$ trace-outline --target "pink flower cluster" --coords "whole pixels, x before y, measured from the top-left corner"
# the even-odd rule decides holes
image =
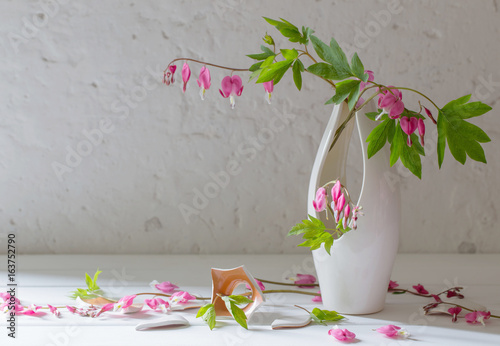
[[[313,207],[317,212],[321,212],[330,207],[334,215],[335,221],[337,224],[342,217],[343,221],[343,227],[346,228],[350,224],[353,229],[357,229],[357,221],[361,208],[360,206],[354,206],[351,214],[351,207],[342,190],[343,188],[339,180],[337,180],[331,190],[331,196],[332,200],[329,206],[328,204],[327,195],[327,190],[323,187],[319,188],[316,193],[316,197],[313,201]]]
[[[231,108],[234,108],[235,104],[235,96],[241,96],[243,89],[241,77],[234,75],[224,77],[221,83],[221,88],[219,91],[222,97],[230,99]],[[200,96],[203,101],[205,97],[205,92],[211,87],[211,77],[209,69],[205,66],[203,66],[200,71],[197,83],[200,88]],[[177,68],[173,63],[167,67],[164,73],[163,83],[167,85],[173,84],[175,81],[174,75]],[[183,82],[182,87],[184,93],[187,88],[187,84],[191,76],[191,71],[187,62],[184,62],[181,73]],[[271,104],[271,96],[274,86],[274,81],[264,82],[263,84],[266,94],[265,94],[267,102]]]

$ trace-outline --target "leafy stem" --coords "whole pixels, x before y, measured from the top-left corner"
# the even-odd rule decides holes
[[[249,71],[248,67],[244,69],[238,68],[229,67],[215,64],[206,62],[200,60],[189,58],[176,58],[169,63],[164,71],[165,72],[167,71],[168,67],[172,64],[177,61],[190,61],[198,63],[205,65],[214,67],[231,71]]]

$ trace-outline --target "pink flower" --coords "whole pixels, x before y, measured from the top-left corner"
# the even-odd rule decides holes
[[[340,213],[343,209],[345,204],[345,197],[343,193],[342,192],[335,206],[335,210],[336,212],[335,216],[336,222],[339,222],[340,217]]]
[[[410,118],[405,116],[400,119],[400,125],[402,129],[407,135],[407,145],[411,147],[412,143],[411,137],[410,137],[417,128],[418,124],[418,121],[416,117],[410,117]]]
[[[200,73],[197,82],[200,88],[200,96],[203,101],[204,99],[205,91],[209,89],[211,85],[211,78],[209,70],[204,66],[200,69]]]
[[[431,295],[437,303],[442,303],[442,302],[441,298],[437,295],[433,294],[431,294]]]
[[[176,65],[171,65],[168,67],[168,71],[164,72],[164,77],[163,82],[167,85],[173,84],[175,82],[174,78],[174,74],[176,70]]]
[[[60,317],[60,312],[57,308],[52,306],[48,304],[48,307],[50,311],[54,316],[59,317]]]
[[[159,309],[163,311],[166,310],[168,310],[169,306],[170,306],[169,303],[160,298],[154,298],[152,299],[145,299],[145,303],[153,310],[157,310]]]
[[[390,86],[379,94],[378,107],[384,111],[375,119],[378,120],[383,114],[387,114],[391,119],[395,119],[400,117],[400,116],[404,110],[404,104],[402,101],[402,93],[397,89],[392,86]]]
[[[11,297],[11,295],[7,292],[0,292],[0,300],[1,298],[3,302],[8,303],[10,301]],[[20,304],[20,301],[16,296],[14,300],[15,302],[15,304]]]
[[[356,336],[355,334],[346,329],[341,329],[337,327],[334,329],[332,329],[328,331],[328,334],[336,338],[337,340],[342,341],[349,341],[355,338]]]
[[[162,292],[167,293],[167,294],[172,292],[179,287],[175,285],[168,281],[160,283],[158,281],[154,280],[149,284],[152,288],[154,288]]]
[[[37,310],[41,308],[41,307],[34,304],[31,304],[26,310],[22,310],[22,314],[27,315],[31,315],[35,314]]]
[[[457,298],[462,299],[465,297],[461,294],[457,293],[458,292],[452,289],[447,292],[447,298],[451,298],[452,297],[457,296]]]
[[[457,306],[455,307],[449,308],[448,311],[452,316],[452,322],[456,322],[457,320],[458,315],[462,310],[463,309]]]
[[[263,85],[266,92],[266,99],[269,104],[271,104],[271,95],[273,91],[274,84],[273,80],[272,80],[268,82],[264,82]]]
[[[399,284],[395,281],[390,280],[388,287],[388,290],[392,290],[399,286]]]
[[[191,71],[186,61],[183,66],[181,74],[182,74],[183,86],[183,92],[185,92],[186,91],[187,83],[189,80],[191,75]]]
[[[469,313],[465,315],[465,319],[467,323],[474,324],[476,324],[480,323],[484,325],[485,325],[484,321],[490,318],[491,313],[488,311],[489,312],[479,311],[475,311]]]
[[[348,203],[347,203],[344,209],[344,218],[343,225],[344,229],[347,228],[347,223],[350,213],[350,207]]]
[[[327,201],[326,200],[326,192],[325,188],[322,187],[317,190],[315,200],[312,201],[314,209],[318,212],[321,212],[325,210]]]
[[[184,304],[189,303],[190,300],[195,300],[196,298],[197,297],[190,295],[188,292],[182,291],[178,292],[176,292],[171,295],[170,299],[170,303],[171,305],[176,304]]]
[[[388,337],[396,337],[400,336],[405,337],[405,338],[409,336],[409,334],[406,330],[401,328],[401,327],[393,325],[387,325],[376,329],[376,331],[387,336]]]
[[[114,309],[114,303],[109,303],[104,305],[91,317],[98,317],[103,313],[107,311],[110,311]]]
[[[425,294],[429,294],[429,292],[422,286],[424,285],[419,284],[418,285],[412,286],[417,292],[417,293],[427,295]]]
[[[363,71],[369,75],[368,82],[365,82],[361,81],[360,84],[360,94],[369,84],[369,82],[374,80],[374,75],[373,71],[369,70],[367,70]],[[358,108],[366,101],[361,97],[360,97],[356,105],[356,108]]]
[[[361,211],[362,207],[360,206],[355,206],[353,211],[352,222],[352,227],[355,231],[357,228],[357,223],[358,215],[363,215],[363,213]]]
[[[138,296],[136,295],[131,295],[129,296],[125,296],[120,299],[114,306],[114,311],[122,310],[127,308],[133,304],[133,300]]]
[[[296,280],[294,280],[294,284],[297,285],[298,285],[299,288],[310,288],[313,286],[300,286],[306,284],[314,284],[316,283],[316,279],[313,275],[307,274],[296,274]]]
[[[221,95],[225,98],[230,98],[231,109],[232,107],[234,110],[235,101],[234,96],[240,96],[243,90],[242,81],[239,76],[235,75],[236,76],[227,76],[223,78],[221,85],[221,89],[219,89]]]
[[[256,282],[261,290],[264,291],[265,289],[265,287],[263,283],[259,280],[255,279]],[[245,285],[246,289],[250,290],[252,288],[247,284]]]
[[[314,296],[312,299],[313,302],[322,302],[321,291],[316,292],[321,295],[318,296]]]
[[[340,198],[341,192],[341,184],[339,180],[337,180],[337,181],[332,188],[331,195],[332,193],[332,200],[334,204],[334,207],[336,207],[338,199]]]
[[[66,309],[70,312],[74,314],[76,312],[76,308],[74,307],[73,307],[66,305]]]
[[[418,125],[417,123],[420,139],[421,145],[424,146],[424,140],[425,130],[425,126],[424,122],[422,118],[419,118],[418,121]]]

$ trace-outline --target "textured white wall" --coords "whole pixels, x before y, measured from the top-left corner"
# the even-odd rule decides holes
[[[24,253],[256,253],[307,252],[295,247],[299,239],[285,238],[288,228],[304,216],[309,172],[331,108],[322,103],[331,96],[323,83],[306,76],[302,93],[297,92],[288,76],[276,87],[273,106],[265,104],[262,86],[247,84],[233,111],[217,91],[224,72],[212,70],[213,84],[206,101],[200,102],[194,78],[184,96],[178,83],[173,88],[161,85],[161,70],[175,57],[187,56],[245,68],[252,62],[243,55],[257,51],[266,30],[282,43],[274,28],[267,26],[260,16],[283,17],[299,25],[311,26],[324,41],[333,35],[348,49],[355,46],[367,68],[373,69],[381,82],[414,87],[432,95],[441,104],[469,93],[493,106],[493,112],[474,122],[485,128],[494,142],[484,145],[489,165],[468,161],[464,168],[447,153],[442,171],[437,170],[435,149],[428,150],[421,181],[413,177],[402,178],[403,221],[400,252],[500,252],[498,170],[500,163],[500,123],[498,119],[500,92],[500,17],[498,0],[468,1],[403,1],[389,17],[385,16],[393,1],[201,1],[6,1],[0,1],[0,42],[2,58],[0,88],[0,223],[3,232],[18,231],[18,250]],[[235,173],[188,225],[179,210],[180,203],[191,206],[197,190],[202,191],[214,181],[210,174],[225,170]],[[283,113],[292,119],[283,129],[269,133],[270,122]],[[76,166],[58,178],[53,169],[54,162]],[[67,163],[69,151],[79,149],[89,155]],[[359,177],[358,154],[352,157],[351,170]],[[97,145],[85,146],[86,132],[96,140]],[[435,133],[429,129],[428,143],[435,143]],[[192,64],[193,78],[201,67]]]

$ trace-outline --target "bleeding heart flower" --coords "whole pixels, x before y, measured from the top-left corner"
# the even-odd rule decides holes
[[[235,75],[236,76],[228,76],[224,77],[221,83],[221,89],[219,89],[221,95],[225,98],[230,98],[231,109],[234,109],[235,101],[234,96],[240,96],[243,90],[242,81],[239,76]]]
[[[418,121],[418,128],[420,139],[421,145],[424,146],[424,140],[425,130],[425,126],[424,122],[422,118],[419,118]]]
[[[125,296],[120,299],[114,306],[114,311],[123,310],[127,308],[131,305],[133,304],[133,300],[138,296],[136,295],[132,295],[128,296]]]
[[[451,298],[452,297],[457,296],[457,298],[462,299],[464,298],[464,296],[456,291],[452,289],[447,292],[447,298]]]
[[[322,302],[321,291],[316,292],[321,295],[318,296],[314,296],[312,299],[313,302]]]
[[[376,120],[380,119],[383,114],[388,114],[389,118],[394,119],[399,118],[404,110],[404,104],[402,101],[402,94],[399,90],[392,86],[390,86],[379,94],[378,107],[384,111],[377,116]]]
[[[362,208],[361,206],[355,206],[353,212],[351,227],[355,230],[357,229],[357,223],[358,215],[365,215],[361,212]]]
[[[191,71],[186,61],[183,66],[181,74],[182,74],[183,84],[183,92],[185,92],[186,91],[187,83],[189,80],[191,75]]]
[[[171,295],[170,300],[170,305],[179,304],[184,304],[189,303],[190,300],[194,300],[197,298],[196,297],[191,295],[187,292],[183,291],[179,291],[181,292],[176,292]]]
[[[340,218],[340,214],[343,209],[345,205],[345,197],[343,193],[342,192],[335,206],[335,211],[337,211],[337,213],[335,215],[336,222],[338,223]]]
[[[476,324],[480,323],[484,325],[485,325],[484,321],[490,318],[491,313],[488,311],[489,312],[481,311],[475,311],[469,313],[465,315],[465,319],[467,323],[474,324]]]
[[[48,307],[50,311],[54,316],[59,317],[60,317],[60,312],[57,308],[52,306],[48,304]]]
[[[70,312],[74,314],[75,313],[77,309],[74,307],[66,305],[66,309]]]
[[[211,78],[209,70],[204,66],[200,69],[200,73],[197,82],[200,88],[200,96],[203,101],[204,99],[205,91],[209,89],[211,85]]]
[[[176,289],[180,288],[168,281],[160,283],[158,281],[154,280],[149,284],[151,287],[167,294],[172,292]]]
[[[416,117],[410,117],[410,118],[405,116],[400,119],[400,125],[402,129],[407,135],[407,145],[411,147],[412,145],[411,134],[413,134],[417,128],[418,124],[418,121]]]
[[[161,307],[162,305],[166,307],[165,308],[169,309],[169,303],[160,298],[155,298],[151,299],[145,299],[145,302],[151,309],[156,310],[159,308],[159,309],[163,311],[162,307]]]
[[[344,218],[343,225],[344,229],[347,228],[347,223],[350,213],[350,205],[348,203],[345,205],[344,212]]]
[[[395,281],[390,280],[388,287],[388,290],[392,290],[399,286],[399,284]]]
[[[462,310],[463,309],[457,306],[455,307],[449,308],[448,311],[452,316],[452,322],[456,322],[458,317],[458,315]]]
[[[260,280],[256,279],[254,279],[258,285],[261,290],[263,291],[265,290],[265,286],[264,285]],[[247,284],[245,285],[246,289],[250,290],[251,289],[250,285]]]
[[[368,74],[369,78],[368,77],[368,82],[365,82],[361,81],[360,84],[360,94],[369,84],[369,82],[374,80],[374,75],[373,71],[369,70],[365,70],[364,72]],[[356,105],[356,108],[359,108],[365,101],[364,99],[360,97]]]
[[[429,292],[425,289],[423,285],[419,284],[418,285],[412,286],[417,292],[417,293],[427,295],[425,294],[429,294]]]
[[[376,331],[387,336],[388,337],[396,337],[400,336],[406,338],[410,335],[406,330],[401,328],[401,327],[394,325],[387,325],[376,329]]]
[[[274,84],[273,80],[272,80],[268,82],[264,82],[263,85],[266,92],[265,97],[268,103],[271,104],[271,95],[273,91]]]
[[[353,333],[346,329],[341,329],[337,327],[339,326],[335,326],[335,329],[328,330],[328,334],[336,338],[337,340],[342,341],[349,341],[355,338],[357,336]]]
[[[437,295],[433,294],[431,294],[431,295],[437,303],[442,303],[442,302],[441,298]]]
[[[164,73],[164,77],[163,82],[167,85],[173,84],[175,82],[174,78],[174,74],[176,70],[176,65],[171,65],[167,68],[169,69],[165,72]]]
[[[338,199],[340,198],[341,192],[341,184],[339,180],[338,179],[332,188],[331,192],[332,196],[332,200],[334,204],[334,208],[336,207]]]
[[[98,317],[103,313],[107,311],[115,310],[114,309],[114,303],[109,303],[104,305],[103,305],[99,310],[90,316],[94,317]]]
[[[325,188],[322,187],[317,190],[315,200],[313,200],[313,206],[316,211],[317,212],[321,212],[325,210],[327,201],[326,200],[326,192]]]
[[[293,284],[298,285],[299,288],[310,288],[315,286],[302,286],[310,284],[308,285],[314,284],[316,283],[316,279],[313,275],[307,274],[296,274],[296,277]]]

